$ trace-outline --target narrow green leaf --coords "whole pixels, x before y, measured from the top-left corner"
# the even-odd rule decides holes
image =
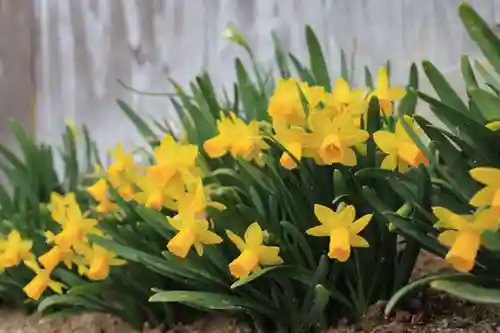
[[[331,85],[327,67],[320,44],[318,40],[311,27],[307,25],[306,30],[306,39],[309,53],[310,65],[311,70],[313,74],[318,85],[325,87],[325,90],[329,92],[331,91]]]
[[[302,80],[306,82],[311,86],[316,84],[316,82],[312,74],[293,54],[289,53],[289,55],[290,59],[296,70],[298,74],[301,79]]]
[[[467,90],[475,104],[476,104],[482,116],[488,122],[500,120],[500,98],[486,91],[479,88],[474,88],[472,87]]]
[[[467,55],[463,55],[461,58],[461,67],[462,75],[466,84],[466,87],[473,87],[477,88],[478,84],[471,64]]]
[[[368,67],[366,66],[364,67],[365,79],[365,85],[372,90],[374,89],[374,87],[372,75]]]
[[[447,81],[444,76],[432,63],[428,61],[423,61],[422,65],[427,76],[431,84],[436,92],[444,103],[463,113],[468,113],[469,111],[467,107],[457,94],[451,87]]]
[[[462,21],[471,38],[475,41],[496,72],[500,74],[500,41],[493,31],[490,29],[488,24],[469,4],[462,2],[459,6],[459,14]]]
[[[312,306],[308,315],[307,314],[306,322],[309,326],[319,321],[323,314],[325,309],[328,304],[330,297],[330,293],[325,287],[319,284],[314,287],[314,297]]]
[[[497,231],[484,231],[482,235],[482,241],[486,248],[487,248],[494,251],[500,251],[500,233]]]
[[[495,90],[500,90],[500,81],[496,78],[485,68],[481,62],[476,60],[475,62],[474,60],[474,65],[476,70],[480,75],[486,82],[489,87]]]
[[[392,311],[395,307],[401,300],[406,299],[410,296],[415,294],[420,291],[424,288],[430,283],[435,280],[462,277],[466,276],[466,274],[458,273],[452,274],[438,274],[424,277],[414,281],[408,284],[399,290],[391,297],[386,306],[384,313],[386,317],[390,315]]]
[[[430,282],[431,289],[432,288],[442,292],[445,292],[451,295],[465,300],[470,302],[482,304],[500,305],[500,288],[488,288],[463,281],[456,281],[441,279]]]
[[[126,103],[122,100],[118,99],[117,103],[122,110],[126,115],[132,122],[147,142],[149,142],[157,137],[156,135],[143,119]]]
[[[347,59],[347,57],[344,50],[342,49],[340,50],[341,56],[341,76],[346,82],[351,83],[350,81],[349,74],[349,67]]]
[[[279,69],[281,77],[286,79],[290,77],[290,72],[289,67],[287,62],[287,58],[284,52],[283,53],[283,48],[280,40],[276,33],[273,31],[271,35],[273,40],[274,46],[275,59]]]
[[[181,303],[190,306],[198,307],[210,311],[218,310],[231,311],[242,311],[255,310],[264,314],[269,315],[269,309],[263,308],[255,303],[247,301],[241,298],[224,294],[207,292],[185,291],[169,291],[153,290],[157,293],[150,297],[149,302]]]

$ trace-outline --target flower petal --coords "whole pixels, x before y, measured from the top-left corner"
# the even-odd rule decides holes
[[[344,155],[341,163],[347,166],[355,166],[357,163],[357,157],[354,151],[350,148],[344,148]]]
[[[487,206],[491,204],[492,202],[497,189],[493,186],[486,186],[475,194],[470,201],[470,204],[476,207]]]
[[[363,230],[368,224],[371,220],[373,216],[373,214],[366,214],[352,223],[350,227],[350,232],[354,234],[357,234]]]
[[[470,171],[470,175],[476,180],[486,185],[489,185],[500,186],[500,169],[493,168],[487,167],[478,167],[480,168],[475,168],[471,170]]]
[[[398,156],[395,154],[388,154],[383,160],[381,164],[381,167],[382,169],[394,171],[397,168],[398,164]]]
[[[247,248],[245,247],[247,247],[243,239],[231,231],[230,230],[226,230],[226,234],[230,240],[234,243],[241,253],[242,252]]]
[[[331,232],[331,228],[327,225],[324,224],[310,228],[306,230],[306,234],[311,235],[309,236],[322,237],[329,236]]]
[[[314,212],[319,221],[323,224],[329,224],[337,219],[337,214],[331,209],[325,206],[317,204],[315,204],[314,207]]]
[[[350,237],[350,242],[352,247],[360,247],[365,248],[369,247],[369,243],[362,237],[358,235],[355,235],[351,234]]]
[[[198,239],[201,243],[209,245],[214,244],[218,244],[222,242],[223,240],[220,236],[213,232],[208,230],[201,230],[198,235]]]
[[[398,141],[395,134],[390,132],[381,130],[374,133],[373,138],[378,147],[385,153],[388,154],[396,154],[398,145]]]
[[[257,222],[253,222],[247,229],[244,236],[245,242],[249,247],[253,247],[261,245],[263,242],[263,234],[262,230],[260,226]]]
[[[438,235],[438,239],[441,244],[451,247],[455,241],[459,233],[457,231],[453,230],[446,230]]]
[[[283,263],[283,260],[279,255],[280,248],[276,246],[261,246],[259,249],[259,260],[260,264],[268,266],[269,265],[278,265]]]

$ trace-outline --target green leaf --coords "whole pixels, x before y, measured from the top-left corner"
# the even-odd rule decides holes
[[[476,60],[474,63],[475,68],[477,71],[490,87],[490,88],[498,90],[500,89],[500,81],[497,80],[480,62]]]
[[[473,87],[477,88],[478,84],[468,56],[464,54],[461,58],[461,67],[462,75],[466,84],[466,87]]]
[[[365,85],[372,90],[373,90],[374,87],[372,75],[368,67],[366,66],[364,67],[365,77]]]
[[[498,120],[500,120],[500,98],[486,91],[479,88],[469,88],[468,92],[470,95],[472,100],[477,106],[482,116],[488,122]]]
[[[376,159],[377,147],[373,139],[373,134],[378,131],[381,127],[380,108],[378,99],[375,97],[371,97],[368,108],[367,125],[367,130],[370,135],[370,137],[366,144],[367,144],[367,158],[368,162],[367,167],[375,167],[377,163]]]
[[[294,266],[281,265],[277,266],[274,266],[266,267],[262,269],[257,272],[250,274],[248,277],[239,279],[232,284],[230,288],[232,289],[236,289],[250,283],[255,280],[269,273],[279,271],[281,272],[286,271],[293,272],[298,270],[298,267]]]
[[[309,266],[312,268],[316,267],[316,262],[311,248],[304,234],[299,231],[296,226],[286,221],[281,221],[281,225],[286,232],[290,235],[299,246],[304,257]]]
[[[500,233],[497,231],[484,231],[482,235],[482,242],[485,246],[487,248],[494,251],[500,251]]]
[[[431,288],[441,291],[470,302],[482,304],[500,305],[500,288],[489,288],[463,281],[455,281],[443,279],[430,281]]]
[[[289,55],[290,59],[296,70],[298,74],[301,79],[302,80],[306,82],[311,86],[316,84],[315,80],[311,73],[310,72],[293,54],[289,53]]]
[[[459,6],[459,14],[462,21],[471,38],[475,41],[496,72],[500,74],[500,41],[493,31],[489,27],[488,23],[484,21],[481,17],[469,4],[462,2]]]
[[[487,147],[494,147],[495,140],[498,140],[499,135],[491,131],[480,123],[461,112],[423,93],[419,92],[419,97],[431,105],[431,109],[437,117],[447,124],[450,129],[466,142],[480,151],[483,151]],[[491,155],[491,153],[484,155],[487,156]]]
[[[243,311],[254,310],[262,313],[263,314],[269,315],[269,309],[264,308],[255,303],[247,301],[241,298],[224,294],[207,292],[185,291],[164,291],[155,289],[156,294],[150,297],[149,301],[152,302],[179,303],[203,309],[209,311],[219,310],[230,311]]]
[[[469,111],[467,107],[457,94],[451,87],[446,80],[444,76],[432,63],[428,61],[423,61],[422,65],[427,76],[431,84],[438,95],[444,104],[448,105],[461,112],[467,114]]]
[[[238,57],[235,62],[236,72],[238,83],[238,90],[246,117],[247,120],[262,120],[266,119],[262,117],[264,112],[260,111],[258,102],[259,100],[259,94],[257,90],[251,80],[244,66]]]
[[[39,303],[38,308],[38,312],[43,312],[54,306],[79,306],[83,307],[89,311],[106,312],[106,307],[100,304],[94,300],[89,300],[79,297],[72,296],[68,295],[53,295],[45,298]]]
[[[415,92],[418,88],[418,71],[417,66],[413,63],[410,68],[409,81],[408,87],[413,89],[408,89],[405,95],[399,104],[398,109],[398,113],[399,117],[403,117],[404,115],[413,116],[416,110],[417,102],[418,98]]]
[[[157,138],[157,136],[154,132],[138,114],[126,103],[122,100],[118,99],[117,103],[122,110],[126,115],[132,122],[147,142],[149,142]]]
[[[286,57],[283,51],[283,48],[280,40],[276,33],[273,31],[271,35],[273,40],[274,46],[275,59],[279,69],[281,77],[286,79],[290,77],[290,72]]]
[[[319,284],[314,287],[314,297],[313,301],[312,306],[306,318],[306,322],[308,325],[312,325],[317,322],[321,318],[328,303],[330,299],[330,293],[323,285]]]
[[[306,38],[309,54],[310,63],[310,67],[315,79],[317,84],[323,86],[327,92],[331,92],[331,85],[327,67],[319,42],[311,27],[307,25],[306,30]]]
[[[384,311],[385,316],[388,317],[397,304],[408,297],[415,294],[427,286],[431,282],[435,280],[444,279],[454,278],[467,276],[469,274],[457,273],[452,274],[438,274],[424,277],[414,281],[408,284],[402,288],[397,291],[389,300]]]
[[[349,72],[349,68],[347,58],[345,53],[343,49],[342,48],[340,52],[341,54],[341,76],[346,82],[351,83],[350,81]]]

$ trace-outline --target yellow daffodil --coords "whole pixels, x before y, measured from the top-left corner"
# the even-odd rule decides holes
[[[51,212],[51,218],[55,221],[61,224],[66,220],[66,216],[67,208],[74,204],[76,202],[75,193],[69,193],[65,195],[61,195],[55,192],[51,193],[50,201],[47,205],[47,209]]]
[[[197,199],[181,203],[178,207],[179,211],[175,218],[167,217],[169,223],[174,229],[178,230],[177,234],[168,242],[167,246],[168,250],[178,257],[185,258],[193,245],[199,257],[203,255],[203,245],[208,245],[217,244],[222,242],[222,238],[213,232],[209,230],[209,223],[207,219],[199,214],[200,203]]]
[[[87,188],[88,193],[98,202],[96,209],[97,212],[103,213],[107,213],[116,208],[116,204],[111,200],[108,190],[108,184],[106,179],[101,178],[93,185]]]
[[[104,280],[109,276],[110,272],[110,267],[115,266],[120,266],[126,264],[126,261],[116,258],[116,253],[111,252],[100,246],[96,244],[92,244],[92,246],[85,244],[80,244],[76,249],[77,252],[83,256],[84,261],[88,266],[88,270],[86,270],[86,274],[89,279],[96,281]]]
[[[486,186],[476,193],[470,202],[474,206],[478,207],[485,206],[491,206],[494,211],[498,214],[500,214],[500,169],[493,168],[487,167],[478,167],[480,168],[475,168],[469,171],[472,177],[473,178]]]
[[[455,269],[461,272],[468,272],[474,267],[476,256],[481,244],[481,236],[484,231],[489,230],[498,230],[498,220],[491,210],[478,211],[475,215],[459,215],[454,213],[443,207],[433,207],[433,213],[438,219],[436,227],[448,229],[440,233],[438,238],[441,243],[450,247],[450,249],[445,258]]]
[[[98,234],[101,232],[96,228],[97,220],[93,219],[85,218],[82,213],[74,195],[68,195],[65,199],[64,205],[63,207],[57,204],[59,199],[49,204],[52,214],[55,212],[58,217],[57,223],[61,224],[62,230],[59,234],[55,235],[54,240],[57,245],[60,246],[61,250],[66,251],[70,249],[75,244],[84,241],[86,234]],[[51,197],[58,197],[56,195]]]
[[[28,297],[34,300],[39,300],[44,291],[49,288],[57,293],[61,294],[64,287],[64,285],[59,282],[52,280],[50,276],[50,271],[46,269],[42,269],[35,261],[24,261],[25,265],[37,274],[23,289]]]
[[[297,164],[290,154],[297,160],[300,161],[302,156],[302,153],[307,134],[303,128],[299,127],[284,128],[276,127],[275,130],[275,139],[289,152],[283,152],[283,153],[280,159],[280,162],[282,166],[290,170],[296,168]]]
[[[382,112],[388,115],[392,114],[393,108],[393,102],[402,99],[406,93],[405,89],[397,87],[390,87],[388,75],[387,68],[384,67],[379,70],[377,80],[377,86],[375,90],[371,93],[370,98],[375,95],[378,99]]]
[[[129,169],[134,168],[134,162],[133,155],[125,152],[122,145],[119,142],[115,147],[115,148],[109,151],[110,154],[114,159],[113,163],[108,167],[108,172],[113,173],[122,173]]]
[[[367,132],[358,128],[354,125],[350,116],[346,114],[339,115],[331,119],[325,112],[312,112],[309,118],[309,126],[312,132],[308,135],[307,144],[307,149],[304,150],[304,156],[311,157],[315,159],[318,164],[323,164],[330,165],[335,163],[339,163],[351,166],[356,165],[357,159],[353,147],[366,141],[369,136]]]
[[[16,230],[12,230],[9,234],[6,239],[0,239],[0,267],[5,268],[13,267],[19,265],[21,261],[29,261],[35,259],[31,251],[33,243],[31,240],[23,240],[20,233]]]
[[[360,117],[366,110],[367,106],[367,102],[364,98],[365,93],[363,89],[359,89],[351,90],[347,81],[343,78],[339,78],[335,81],[332,93],[326,95],[324,111],[328,113],[332,117],[344,113],[348,113],[357,120],[358,127]]]
[[[261,228],[257,222],[253,222],[247,229],[244,236],[244,240],[229,230],[225,230],[228,237],[236,246],[241,253],[235,260],[230,263],[229,267],[231,274],[237,278],[243,278],[248,277],[250,273],[259,271],[262,266],[278,265],[283,263],[282,259],[279,255],[280,250],[278,246],[268,246],[263,244],[264,240],[264,234]]]
[[[287,127],[290,125],[294,125],[301,126],[305,124],[306,120],[306,116],[299,91],[299,81],[294,78],[285,79],[279,78],[274,92],[269,101],[268,109],[268,113],[272,120],[274,126]]]
[[[384,153],[389,154],[384,159],[381,165],[382,169],[395,170],[397,167],[400,171],[404,171],[410,167],[416,167],[420,164],[428,165],[429,162],[423,153],[417,146],[405,130],[402,124],[399,121],[396,125],[395,133],[384,130],[377,131],[374,135],[374,140],[377,145]],[[412,118],[406,115],[403,120],[417,133],[419,133],[419,131],[415,125]]]
[[[171,178],[177,175],[190,174],[195,167],[196,160],[198,155],[198,148],[196,145],[186,144],[180,144],[175,141],[171,135],[165,135],[162,139],[160,145],[156,147],[154,152],[156,165],[155,168],[159,168],[162,169],[162,179],[167,181]]]
[[[218,134],[217,136],[206,141],[203,146],[207,154],[212,158],[217,158],[229,153],[234,157],[241,157],[247,161],[258,160],[263,150],[268,149],[267,145],[261,137],[258,122],[254,120],[247,125],[243,120],[239,118],[232,112],[228,118],[221,112],[220,118],[217,122]]]
[[[322,225],[312,227],[305,232],[311,236],[322,237],[330,237],[330,240],[328,256],[333,259],[336,259],[342,262],[346,261],[349,257],[351,252],[351,247],[369,247],[368,242],[362,237],[358,235],[367,225],[372,218],[372,214],[367,214],[356,220],[355,219],[355,208],[352,206],[347,206],[338,213],[329,208],[321,205],[316,204],[314,207],[315,214]]]
[[[68,269],[72,268],[74,262],[78,267],[78,262],[77,258],[72,250],[68,249],[63,249],[59,246],[55,245],[48,251],[39,257],[38,260],[46,270],[51,271],[60,263],[63,262]],[[73,247],[77,246],[79,244],[73,244]]]

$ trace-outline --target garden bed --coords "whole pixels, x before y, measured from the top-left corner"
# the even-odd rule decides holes
[[[409,311],[398,311],[390,318],[384,318],[383,311],[385,304],[381,302],[373,305],[363,321],[355,325],[350,325],[341,322],[337,328],[330,329],[327,333],[342,333],[365,332],[381,333],[416,332],[473,332],[481,333],[500,332],[500,309],[465,302],[442,294],[429,291],[419,299],[415,301],[414,308]],[[27,317],[18,311],[0,310],[0,333],[61,333],[65,332],[106,333],[125,333],[132,332],[130,326],[120,320],[107,315],[97,314],[88,314],[67,319],[61,319],[50,321],[45,320],[37,314]],[[165,331],[169,333],[245,333],[253,331],[244,323],[238,323],[233,319],[222,316],[208,316],[188,325],[180,325]],[[439,258],[424,253],[420,256],[414,272],[414,277],[418,277],[430,272],[446,268],[446,264]],[[161,328],[150,329],[146,327],[143,333],[155,333],[166,332]]]

